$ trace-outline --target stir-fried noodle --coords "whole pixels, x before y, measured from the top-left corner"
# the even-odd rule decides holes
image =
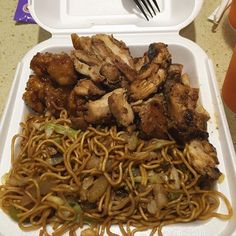
[[[123,131],[118,131],[116,127],[108,128],[97,128],[89,127],[85,132],[73,130],[69,127],[70,123],[66,112],[62,111],[59,119],[48,116],[42,116],[30,115],[22,125],[22,133],[14,136],[12,144],[12,168],[5,178],[5,182],[0,188],[1,208],[17,222],[22,230],[29,230],[40,229],[40,235],[48,235],[46,225],[51,225],[53,229],[52,235],[60,235],[67,231],[72,235],[76,235],[76,230],[86,224],[91,227],[86,230],[95,235],[113,235],[111,226],[115,224],[123,235],[132,235],[136,232],[150,229],[150,235],[154,235],[157,231],[162,236],[161,228],[165,225],[196,220],[204,220],[214,217],[222,219],[229,219],[232,214],[232,209],[228,200],[224,195],[208,186],[200,187],[199,180],[200,176],[188,162],[188,144],[184,148],[179,147],[174,141],[154,139],[147,141],[138,138],[136,133],[130,134]],[[227,214],[216,213],[221,198],[229,209]]]

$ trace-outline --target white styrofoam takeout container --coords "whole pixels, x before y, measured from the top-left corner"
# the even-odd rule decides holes
[[[191,86],[200,88],[200,98],[203,105],[207,110],[211,117],[208,123],[209,138],[211,143],[216,147],[220,164],[218,169],[225,174],[225,179],[222,184],[217,184],[216,188],[225,194],[231,203],[235,212],[236,212],[236,162],[234,149],[217,84],[212,63],[204,51],[197,45],[191,41],[184,38],[179,35],[179,30],[191,23],[199,12],[201,8],[203,0],[158,0],[161,11],[155,18],[147,22],[134,4],[132,0],[50,0],[29,0],[29,8],[31,13],[38,24],[43,28],[52,33],[52,37],[48,40],[37,45],[28,52],[18,65],[10,94],[2,119],[0,126],[0,177],[10,169],[10,147],[12,136],[20,131],[19,123],[23,120],[28,110],[22,99],[28,77],[32,72],[29,67],[30,61],[37,52],[55,52],[70,51],[72,48],[70,33],[74,32],[82,35],[89,35],[104,32],[102,33],[113,34],[117,38],[124,41],[131,49],[131,53],[135,56],[141,56],[147,49],[149,44],[153,42],[164,42],[169,45],[169,49],[172,55],[173,61],[184,65],[184,72],[190,74]],[[207,221],[199,221],[190,223],[166,226],[162,229],[165,236],[221,236],[236,235],[236,215],[235,213],[231,220],[224,221],[213,218]],[[24,232],[19,229],[17,224],[0,210],[0,236],[21,235],[38,235],[38,231],[32,232]],[[225,212],[226,207],[222,203],[219,208],[219,212]],[[147,232],[143,232],[136,235],[147,235]],[[113,231],[119,232],[115,225]]]

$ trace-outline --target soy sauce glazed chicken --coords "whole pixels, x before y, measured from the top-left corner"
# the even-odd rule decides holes
[[[49,53],[37,53],[33,58],[30,65],[33,73],[29,78],[23,98],[26,104],[37,113],[50,113],[57,117],[62,109],[66,109],[70,116],[72,128],[84,130],[89,126],[108,126],[117,125],[118,129],[130,132],[137,132],[141,138],[149,139],[153,138],[174,140],[180,145],[189,144],[189,161],[194,169],[205,179],[216,180],[221,174],[217,167],[218,162],[215,149],[208,141],[207,124],[209,116],[199,102],[199,89],[190,87],[188,75],[183,73],[183,64],[172,64],[171,55],[166,44],[162,43],[152,43],[142,57],[133,58],[124,42],[118,40],[111,36],[103,34],[98,34],[91,37],[81,37],[76,34],[71,35],[74,48],[70,54],[64,53],[57,54]]]

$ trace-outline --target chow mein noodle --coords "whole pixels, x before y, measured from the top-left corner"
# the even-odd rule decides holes
[[[49,224],[52,229],[51,235],[57,236],[69,231],[69,235],[75,235],[78,228],[88,225],[90,227],[82,231],[81,235],[118,235],[112,232],[113,225],[117,225],[122,235],[133,235],[138,231],[150,230],[150,235],[158,234],[162,235],[161,228],[166,225],[197,220],[204,220],[214,217],[222,219],[229,219],[233,213],[230,203],[224,195],[214,189],[211,185],[202,187],[199,183],[200,176],[188,162],[188,144],[181,148],[174,141],[153,139],[147,141],[140,139],[137,133],[129,133],[125,131],[121,131],[116,127],[90,127],[85,131],[75,130],[70,127],[70,121],[64,109],[58,118],[51,116],[29,115],[24,123],[21,123],[22,130],[20,134],[15,135],[12,141],[12,154],[11,158],[12,168],[4,177],[4,182],[0,187],[1,208],[17,222],[22,230],[26,231],[39,229],[40,235],[49,235]],[[217,209],[222,199],[228,210],[227,214],[218,213]]]

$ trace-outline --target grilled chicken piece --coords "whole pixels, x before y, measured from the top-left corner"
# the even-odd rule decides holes
[[[189,75],[186,73],[185,73],[181,75],[181,81],[180,82],[184,85],[190,86],[190,82]]]
[[[108,97],[113,93],[111,92],[106,94],[103,97],[97,100],[93,101],[89,101],[87,104],[87,114],[85,117],[86,121],[93,124],[101,124],[107,121],[111,116],[111,114],[108,103]]]
[[[218,179],[221,173],[220,172],[217,168],[216,165],[220,163],[219,162],[217,158],[217,154],[215,148],[206,140],[200,140],[194,139],[188,143],[188,151],[189,155],[188,156],[188,160],[189,162],[198,173],[202,176],[206,176],[211,179],[216,180]]]
[[[102,65],[100,69],[100,74],[106,78],[107,82],[106,84],[109,86],[110,84],[111,86],[117,84],[121,82],[121,74],[117,67],[116,66],[109,63],[106,63],[102,64]]]
[[[162,43],[154,43],[149,46],[148,51],[144,54],[143,58],[136,59],[135,62],[136,62],[135,66],[138,70],[138,78],[131,83],[130,88],[130,94],[132,99],[135,100],[144,99],[148,98],[151,94],[156,93],[161,86],[162,86],[166,79],[167,75],[167,68],[170,63],[170,54],[166,45]]]
[[[127,101],[125,95],[125,90],[123,89],[117,89],[116,91],[111,94],[111,96],[109,96],[108,101],[109,107],[112,114],[115,117],[117,122],[121,125],[127,127],[133,123],[134,117],[133,111],[130,104]]]
[[[113,64],[112,59],[113,54],[112,54],[111,50],[107,47],[106,47],[105,43],[101,40],[94,36],[94,37],[91,38],[92,44],[91,50],[100,60],[104,62]]]
[[[160,66],[159,64],[152,63],[148,64],[144,67],[143,66],[139,72],[139,79],[146,79],[150,77],[154,74],[157,73],[158,69],[159,71]]]
[[[110,106],[112,106],[113,112],[116,116],[117,119],[125,124],[132,115],[132,111],[130,111],[131,107],[129,107],[129,104],[125,102],[125,99],[119,100],[123,104],[117,104],[117,101],[113,104],[113,100],[112,98],[109,103],[108,101],[109,97],[113,95],[114,99],[114,94],[118,94],[120,97],[120,94],[124,95],[124,89],[120,88],[113,90],[113,91],[106,94],[101,98],[97,100],[93,101],[89,101],[87,104],[87,114],[85,117],[86,121],[93,124],[102,124],[108,122],[112,115],[110,108]],[[123,117],[121,117],[122,114],[118,114],[118,110],[123,106],[124,110],[123,112],[126,112],[126,108],[128,113],[123,115]]]
[[[91,78],[95,83],[100,83],[105,80],[105,77],[103,76],[99,73],[100,69],[100,66],[95,65],[91,65],[91,66],[78,60],[79,59],[75,59],[74,61],[75,69],[80,73]]]
[[[86,96],[90,97],[97,96],[101,96],[105,94],[106,93],[105,91],[101,89],[90,80],[88,79],[80,79],[77,84],[74,88],[75,94],[81,96]]]
[[[148,60],[147,56],[143,56],[143,57],[134,58],[134,67],[137,72],[139,72],[141,69],[143,67],[149,63],[149,58]]]
[[[59,85],[62,86],[72,85],[76,84],[77,80],[77,74],[74,68],[73,62],[69,55],[65,53],[58,54],[54,54],[46,52],[47,53],[37,53],[32,59],[30,64],[30,68],[34,71],[36,75],[40,76],[48,76],[55,82]]]
[[[176,140],[180,142],[186,141],[197,137],[206,138],[208,137],[207,130],[206,132],[207,126],[207,122],[209,118],[208,114],[205,110],[201,109],[197,109],[198,95],[199,90],[195,88],[192,88],[186,85],[172,81],[166,81],[165,88],[164,92],[167,104],[168,115],[170,119],[169,125],[169,131]]]
[[[77,50],[82,49],[80,50],[84,50],[88,52],[91,51],[92,44],[92,40],[91,37],[84,36],[82,37],[78,36],[76,33],[72,33],[74,34],[71,34],[72,43],[74,48]]]
[[[134,64],[133,59],[130,54],[129,49],[125,44],[121,41],[116,40],[113,36],[106,35],[104,34],[98,34],[92,37],[92,39],[94,52],[104,60],[109,63],[114,64],[125,76],[129,81],[133,81],[137,76],[136,72],[134,69]]]
[[[150,76],[154,73],[160,68],[164,68],[164,69],[168,68],[170,63],[171,63],[171,56],[169,52],[166,44],[160,43],[154,43],[149,46],[149,50],[145,53],[143,57],[137,58],[134,59],[134,66],[136,70],[139,74],[139,78],[146,78]]]
[[[67,101],[69,93],[69,89],[63,88],[54,88],[50,82],[39,78],[38,76],[32,75],[29,79],[27,83],[26,91],[23,95],[23,99],[28,106],[34,110],[39,113],[42,113],[46,110],[52,113],[53,114],[57,115],[60,110],[67,107]]]
[[[167,75],[167,79],[175,80],[177,82],[181,82],[181,78],[182,74],[183,66],[182,64],[171,64],[169,67]]]
[[[85,131],[89,125],[86,121],[84,116],[82,113],[81,116],[76,117],[74,116],[70,116],[71,123],[71,127],[75,129],[79,129]]]
[[[129,90],[132,99],[136,101],[137,100],[148,98],[150,95],[156,93],[158,89],[164,82],[166,78],[166,71],[163,69],[159,69],[157,72],[152,74],[151,76],[144,79],[138,79],[131,83],[130,88],[130,92]]]
[[[146,54],[149,60],[150,61],[156,64],[162,65],[160,66],[163,68],[168,68],[171,61],[171,56],[169,52],[166,44],[162,43],[154,43],[150,44],[149,48]]]
[[[113,80],[117,80],[118,75],[119,77],[119,72],[117,68],[113,65],[109,63],[105,62],[109,56],[109,54],[104,55],[104,58],[99,55],[97,56],[93,51],[92,47],[89,49],[92,51],[81,50],[77,50],[73,52],[73,56],[75,67],[78,72],[91,78],[94,82],[98,83],[102,82],[105,83],[107,78],[108,83],[108,85],[110,81],[113,82]],[[105,44],[104,47],[105,49]]]
[[[120,74],[120,72],[125,75],[128,80],[133,81],[137,77],[136,72],[134,69],[134,63],[129,51],[129,50],[123,42],[117,40],[110,36],[103,34],[99,34],[92,36],[87,44],[85,43],[86,37],[79,37],[78,35],[72,34],[72,41],[75,48],[80,51],[79,54],[76,52],[74,53],[75,57],[74,63],[75,63],[76,70],[80,73],[90,77],[93,81],[98,82],[103,82],[106,77],[109,85],[109,81],[110,82],[114,83],[114,79],[117,80],[117,74]],[[111,67],[99,70],[100,68],[105,62],[114,66],[111,71]],[[94,63],[97,59],[100,63]],[[117,73],[117,69],[119,69],[119,73]],[[93,62],[93,64],[90,63]],[[109,71],[106,70],[109,69]]]
[[[142,132],[146,137],[151,138],[167,139],[168,138],[167,131],[167,118],[165,105],[163,96],[159,95],[157,95],[151,98],[140,106],[138,114],[140,118],[140,125],[139,127]]]
[[[137,79],[138,76],[135,70],[127,65],[127,64],[120,60],[116,57],[113,62],[114,62],[114,63],[118,69],[123,73],[128,80],[129,81],[131,82]]]
[[[93,37],[102,41],[103,41],[107,48],[111,51],[113,55],[119,58],[122,62],[126,63],[129,67],[133,68],[134,66],[133,60],[130,54],[129,49],[125,44],[121,41],[116,40],[113,36],[111,36],[103,34],[98,34],[94,36]]]
[[[73,56],[75,56],[78,60],[91,66],[96,65],[98,66],[101,65],[102,61],[98,58],[97,57],[94,53],[88,52],[84,50],[77,50],[73,52]]]
[[[175,115],[176,114],[176,117],[175,117],[178,121],[182,119],[182,117],[178,117],[178,114],[175,113],[180,109],[184,110],[185,109],[195,109],[197,105],[198,99],[199,89],[190,87],[182,84],[181,83],[177,83],[173,81],[167,81],[167,83],[165,85],[165,92],[167,100],[169,100],[171,104],[168,105],[173,106],[174,109],[176,109],[176,111],[173,111],[173,114],[171,115]]]

